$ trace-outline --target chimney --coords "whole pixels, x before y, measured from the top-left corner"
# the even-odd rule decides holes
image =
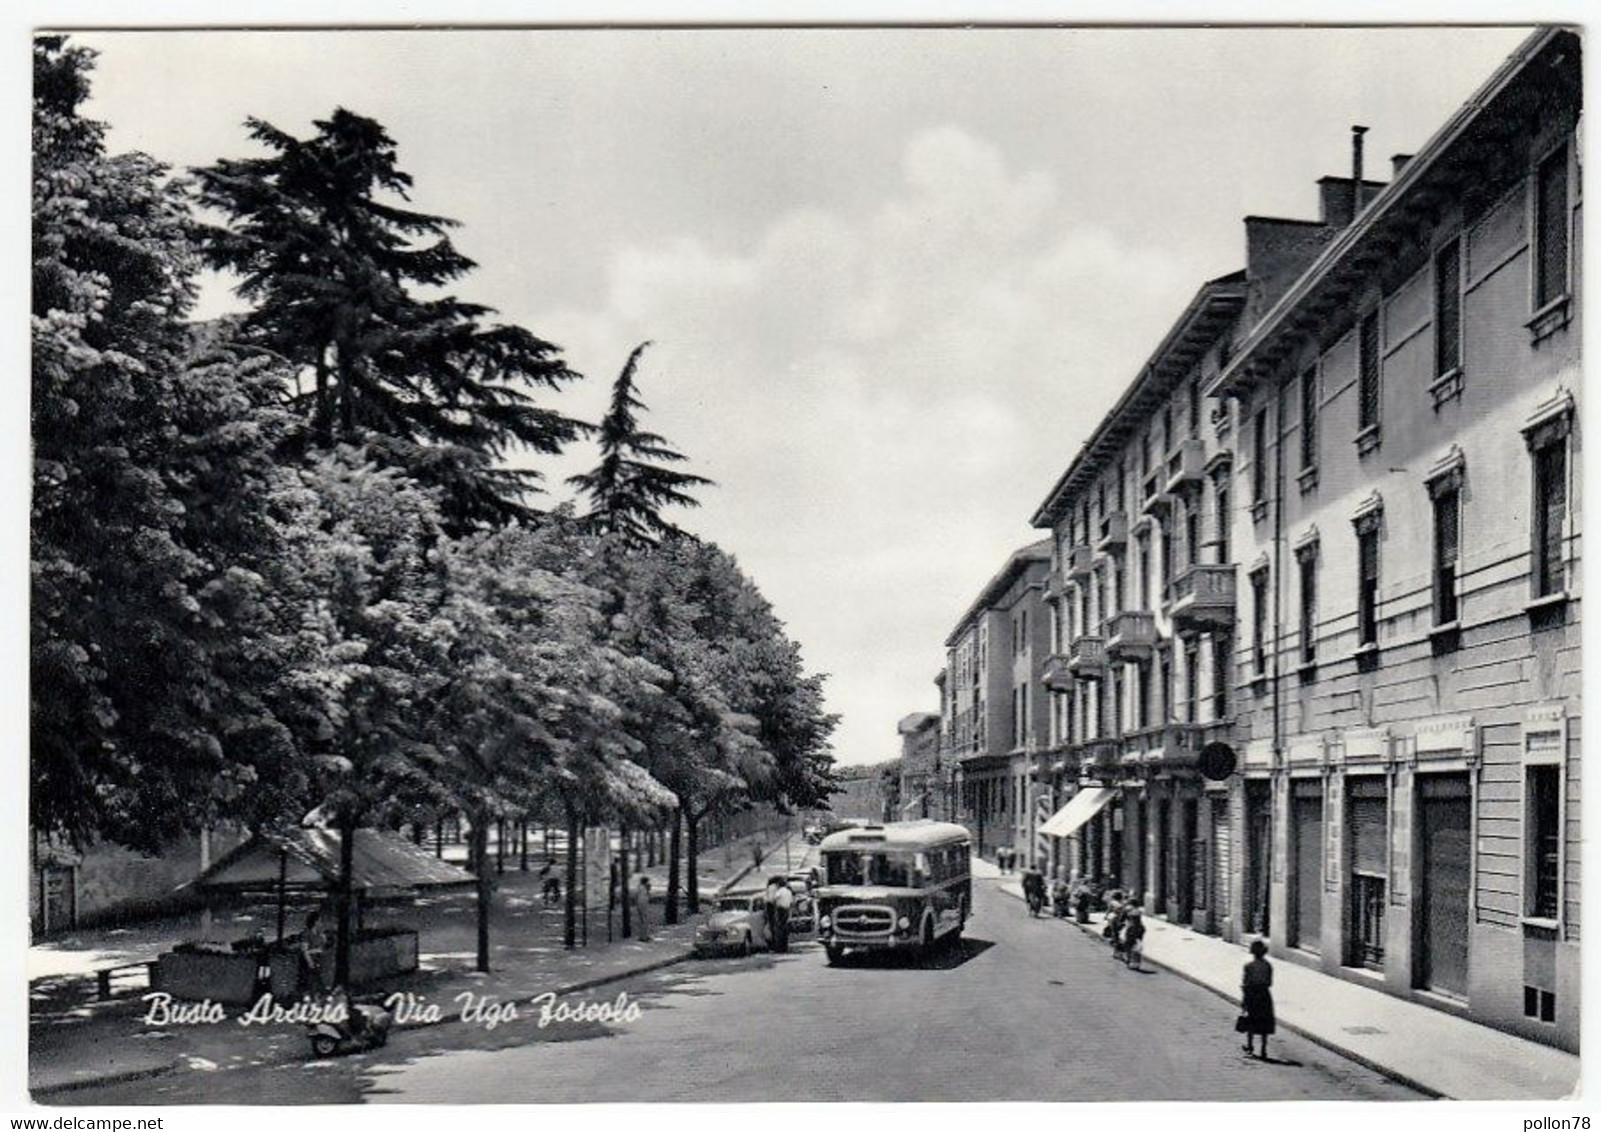
[[[1352,136],[1352,163],[1350,216],[1352,221],[1359,215],[1364,203],[1362,190],[1363,180],[1363,152],[1364,144],[1363,135],[1368,131],[1368,127],[1354,124],[1351,128]]]
[[[1411,154],[1396,154],[1391,157],[1392,169],[1392,179],[1399,176],[1413,157]]]

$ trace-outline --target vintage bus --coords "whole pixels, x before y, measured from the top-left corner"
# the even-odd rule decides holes
[[[819,936],[830,964],[837,964],[848,950],[900,949],[926,953],[945,940],[959,938],[971,909],[970,836],[965,826],[921,819],[902,823],[870,824],[833,833],[821,842],[822,885],[817,892]]]

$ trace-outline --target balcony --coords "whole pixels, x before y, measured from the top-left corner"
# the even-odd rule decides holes
[[[1078,745],[1080,772],[1091,777],[1105,779],[1118,773],[1123,741],[1117,738],[1108,737],[1088,740]]]
[[[1072,641],[1067,658],[1067,667],[1075,678],[1097,680],[1104,675],[1107,661],[1105,641],[1102,637],[1094,635],[1082,635]]]
[[[1059,600],[1065,595],[1066,583],[1063,571],[1063,564],[1060,563],[1052,566],[1047,575],[1044,596],[1047,601]]]
[[[1116,549],[1120,549],[1126,544],[1128,535],[1128,524],[1126,514],[1120,510],[1103,517],[1100,524],[1099,536],[1095,546],[1096,553],[1106,553]]]
[[[1142,511],[1147,515],[1160,519],[1171,510],[1173,499],[1166,489],[1166,470],[1159,467],[1157,471],[1152,472],[1145,481],[1142,491]]]
[[[1106,650],[1108,658],[1114,661],[1137,661],[1149,658],[1153,652],[1157,636],[1154,615],[1148,611],[1127,610],[1113,615],[1106,623]]]
[[[1200,484],[1204,475],[1205,463],[1204,446],[1199,439],[1190,438],[1180,442],[1168,459],[1166,471],[1166,492],[1177,493]]]
[[[1197,763],[1202,741],[1202,729],[1199,725],[1183,723],[1169,723],[1130,733],[1123,740],[1124,761],[1157,770],[1169,770],[1191,768]]]
[[[1066,570],[1069,578],[1080,581],[1089,577],[1093,570],[1093,556],[1089,545],[1080,545],[1071,550],[1066,561]]]
[[[1236,620],[1236,597],[1235,568],[1233,564],[1200,564],[1186,567],[1174,580],[1171,587],[1172,599],[1170,614],[1176,627],[1183,632],[1233,627]]]
[[[1068,654],[1056,653],[1047,658],[1043,667],[1042,680],[1048,688],[1057,691],[1071,691],[1075,685]]]

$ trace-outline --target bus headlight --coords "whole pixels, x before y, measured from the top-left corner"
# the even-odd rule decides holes
[[[899,918],[897,924],[898,928],[903,931],[907,930],[910,926],[910,921],[905,915]]]

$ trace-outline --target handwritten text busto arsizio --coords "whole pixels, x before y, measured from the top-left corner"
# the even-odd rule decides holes
[[[567,1000],[550,990],[524,1000],[506,999],[465,990],[449,1000],[456,1008],[448,1017],[442,1005],[413,992],[397,992],[384,999],[384,1007],[393,1014],[396,1026],[436,1024],[454,1018],[492,1030],[502,1024],[528,1017],[542,1029],[553,1024],[596,1023],[631,1023],[639,1019],[642,1008],[623,991],[609,1001]],[[234,1019],[240,1026],[340,1024],[348,1020],[348,1008],[343,998],[307,1000],[286,1004],[279,1002],[268,992]],[[212,1025],[229,1020],[223,1005],[212,1000],[176,1001],[168,992],[153,992],[142,996],[148,1007],[142,1021],[149,1026]]]

